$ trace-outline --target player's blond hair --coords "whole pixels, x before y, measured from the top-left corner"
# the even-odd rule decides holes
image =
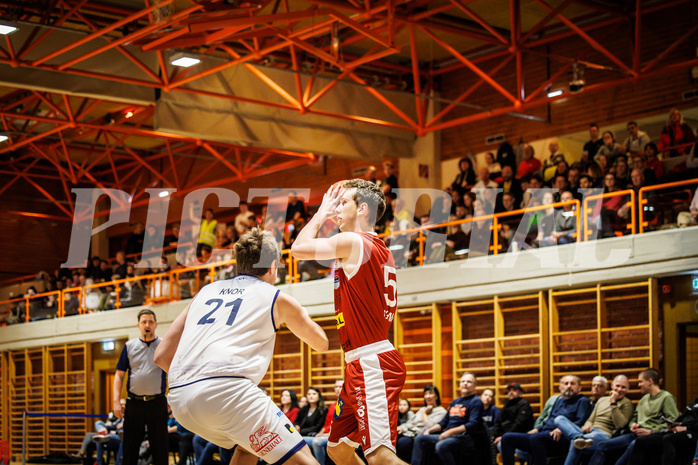
[[[262,276],[268,272],[274,262],[278,261],[281,254],[281,251],[277,242],[271,232],[253,228],[241,236],[234,246],[235,256],[238,270],[238,274],[246,274],[256,276]]]
[[[386,203],[384,193],[375,183],[357,178],[346,182],[343,187],[349,189],[356,188],[353,199],[358,209],[362,203],[366,203],[369,209],[370,217],[369,223],[374,224],[383,216],[386,208]],[[375,219],[372,218],[375,214]]]

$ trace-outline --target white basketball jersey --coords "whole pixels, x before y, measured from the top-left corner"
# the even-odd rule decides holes
[[[279,292],[275,287],[253,276],[242,275],[232,279],[210,283],[200,290],[191,303],[181,338],[168,375],[171,389],[208,378],[221,377],[244,377],[257,384],[261,381],[267,370],[273,354],[276,332],[272,310]]]

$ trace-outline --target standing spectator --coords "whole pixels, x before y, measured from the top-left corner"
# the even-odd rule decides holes
[[[412,465],[424,465],[428,463],[430,452],[434,451],[443,464],[453,464],[458,453],[464,448],[474,449],[476,438],[482,435],[482,403],[475,393],[477,382],[474,374],[467,372],[460,379],[460,397],[450,403],[448,413],[439,423],[429,428],[415,438],[412,460]]]
[[[298,405],[298,399],[295,391],[291,390],[283,390],[281,394],[279,408],[293,425],[295,421],[298,413],[300,409]]]
[[[238,234],[238,237],[240,237],[248,231],[249,227],[249,217],[254,215],[249,209],[247,202],[242,201],[239,205],[239,212],[236,216],[234,221],[236,230]]]
[[[327,411],[323,428],[312,438],[306,438],[306,442],[311,448],[316,459],[320,465],[325,465],[327,453],[327,445],[332,422],[340,404],[340,397],[344,380],[343,378],[340,378],[335,381],[334,390],[337,400]]]
[[[496,161],[498,162],[503,170],[505,166],[511,167],[512,171],[515,176],[517,168],[517,163],[515,154],[512,146],[509,142],[505,141],[498,148]]]
[[[494,438],[494,444],[501,449],[501,436],[506,433],[513,432],[525,433],[532,429],[534,425],[533,413],[530,405],[527,400],[522,397],[524,391],[520,384],[516,383],[512,383],[507,386],[507,395],[508,399],[505,403],[492,429],[492,435]]]
[[[441,405],[440,393],[437,387],[429,383],[423,390],[424,406],[418,410],[412,419],[397,427],[398,434],[396,447],[398,457],[406,463],[411,463],[413,445],[415,436],[430,428],[441,421],[447,412]]]
[[[581,160],[584,166],[588,166],[595,158],[596,154],[601,146],[603,145],[603,140],[599,136],[599,126],[595,123],[590,123],[589,128],[590,140],[585,143],[583,147],[582,158]]]
[[[380,186],[386,196],[389,193],[394,189],[398,189],[398,180],[393,171],[394,165],[390,162],[383,162],[383,171],[384,179],[378,182],[379,188]]]
[[[289,204],[287,208],[285,219],[286,222],[297,221],[301,220],[305,221],[307,219],[307,215],[306,208],[304,202],[297,197],[297,194],[294,190],[289,193]]]
[[[494,392],[490,389],[484,389],[480,396],[483,406],[482,416],[483,422],[486,428],[492,429],[500,414],[500,409],[495,405],[494,400]]]
[[[464,157],[459,160],[459,173],[456,177],[451,186],[452,189],[458,191],[461,196],[462,196],[472,188],[476,181],[475,173],[472,167],[470,158]]]
[[[205,211],[205,216],[201,224],[199,236],[197,244],[197,255],[200,255],[203,246],[207,246],[213,249],[216,244],[216,230],[218,223],[214,218],[214,211],[210,208]]]
[[[659,386],[659,372],[651,368],[640,372],[638,379],[638,385],[643,395],[636,408],[630,420],[630,432],[608,440],[599,444],[588,465],[601,465],[605,463],[607,454],[612,451],[624,451],[623,455],[617,460],[616,465],[623,465],[627,464],[635,442],[638,437],[644,436],[666,429],[665,419],[673,421],[679,416],[674,396],[668,392],[663,390]]]
[[[656,145],[652,141],[645,146],[646,166],[647,168],[653,170],[658,181],[664,176],[664,170],[662,162],[656,157],[659,151]]]
[[[113,273],[112,269],[104,259],[100,263],[100,270],[97,275],[97,281],[104,282],[108,282],[112,280]],[[81,282],[80,285],[84,285]]]
[[[620,145],[616,143],[614,135],[611,131],[605,131],[602,138],[604,143],[599,149],[596,156],[597,161],[601,155],[605,155],[607,158],[607,169],[610,169],[611,166],[615,164],[616,159],[621,153]]]
[[[140,337],[129,341],[125,344],[116,367],[113,390],[115,400],[114,413],[119,418],[123,418],[125,422],[123,445],[125,465],[137,464],[140,446],[147,429],[154,465],[168,465],[168,438],[167,427],[168,415],[167,400],[165,396],[166,380],[165,372],[154,364],[153,357],[161,339],[156,336],[157,321],[154,312],[148,308],[139,312],[137,318]],[[128,371],[127,390],[128,394],[126,406],[122,407],[119,401],[125,376]]]
[[[126,255],[129,256],[143,252],[142,251],[144,241],[145,231],[143,223],[137,222],[133,224],[133,230],[131,236],[127,240],[125,251]]]
[[[534,174],[539,172],[542,167],[542,162],[535,157],[535,152],[533,148],[530,144],[524,144],[522,151],[523,159],[518,168],[516,178],[520,179],[529,174]]]
[[[177,223],[172,226],[171,234],[165,236],[164,240],[164,244],[165,248],[176,248],[178,244],[180,232],[180,225]]]
[[[489,174],[489,178],[496,182],[497,178],[501,176],[501,170],[502,168],[499,162],[495,161],[495,155],[491,152],[487,152],[485,155],[485,161]]]
[[[682,115],[678,108],[671,108],[668,120],[660,135],[659,143],[657,145],[658,151],[663,152],[665,158],[678,156],[690,152],[690,146],[679,148],[671,148],[679,145],[688,144],[695,141],[695,136],[692,130],[688,124],[684,123]]]
[[[630,121],[627,125],[628,136],[620,147],[621,153],[629,153],[631,154],[644,153],[646,145],[650,142],[649,136],[644,132],[639,130],[638,124],[634,121]]]

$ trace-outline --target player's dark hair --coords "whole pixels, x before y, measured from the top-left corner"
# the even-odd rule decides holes
[[[137,315],[137,321],[140,322],[140,319],[142,315],[152,315],[153,318],[155,322],[157,322],[157,318],[154,312],[150,309],[142,309]]]
[[[239,274],[244,274],[256,276],[262,276],[268,272],[274,262],[278,261],[281,254],[279,246],[271,232],[253,228],[241,236],[234,246],[235,256]]]
[[[439,389],[434,385],[433,384],[429,384],[424,387],[423,393],[425,393],[429,391],[434,393],[436,396],[436,405],[439,406],[441,405],[441,401]],[[427,406],[426,402],[425,400],[424,404],[425,408]]]
[[[356,189],[353,199],[358,209],[363,202],[367,204],[369,211],[369,223],[373,226],[383,215],[385,211],[386,205],[384,193],[375,183],[358,178],[346,182],[343,187],[346,189]],[[375,214],[375,220],[373,217]]]

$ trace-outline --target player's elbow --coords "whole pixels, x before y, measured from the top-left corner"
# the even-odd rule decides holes
[[[305,247],[296,240],[291,247],[291,253],[293,257],[303,260],[312,259],[311,252],[307,247]]]
[[[156,365],[162,369],[167,372],[169,369],[169,363],[168,363],[164,354],[164,351],[158,350],[159,348],[155,352],[153,360],[155,364]]]
[[[324,352],[328,350],[329,348],[329,343],[328,339],[324,333],[323,333],[321,337],[317,338],[317,339],[312,346],[313,349],[318,352]]]

